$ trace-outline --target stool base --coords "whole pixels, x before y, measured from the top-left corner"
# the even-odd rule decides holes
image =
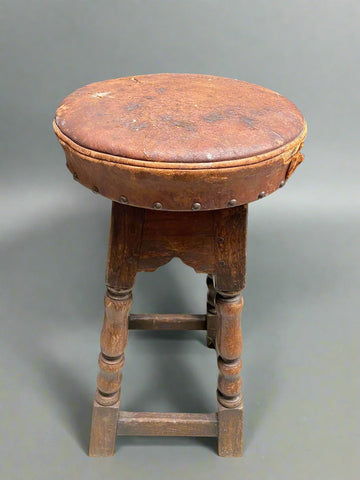
[[[109,407],[103,407],[95,403],[93,415],[93,425],[89,452],[89,456],[95,457],[113,456],[116,436],[163,436],[196,437],[218,437],[218,455],[224,457],[232,456],[237,457],[242,456],[243,436],[242,432],[243,426],[243,406],[228,410],[219,404],[217,413],[171,413],[118,411],[119,403],[115,406]]]
[[[99,371],[93,414],[89,456],[111,456],[114,452],[116,436],[193,436],[218,438],[218,455],[223,456],[241,456],[243,441],[243,411],[241,391],[241,361],[242,341],[241,332],[242,290],[245,285],[246,235],[247,229],[247,204],[219,211],[199,212],[157,212],[131,207],[113,202],[111,221],[106,279],[105,313],[100,342]],[[217,393],[218,413],[165,413],[120,411],[120,395],[125,352],[129,329],[162,330],[207,330],[206,345],[216,350],[219,372]],[[153,271],[177,256],[198,272],[208,274],[207,281],[208,292],[206,314],[130,314],[133,284],[138,271]]]
[[[218,402],[218,413],[172,413],[150,412],[132,412],[119,410],[120,401],[111,406],[102,406],[95,401],[94,404],[91,437],[90,441],[89,456],[113,456],[116,436],[175,436],[198,437],[218,437],[218,455],[224,457],[232,456],[237,457],[242,456],[243,446],[243,405],[233,408],[226,408]],[[129,329],[160,330],[209,330],[207,315],[177,314],[129,314]],[[210,319],[213,330],[216,324],[216,317],[214,314]]]

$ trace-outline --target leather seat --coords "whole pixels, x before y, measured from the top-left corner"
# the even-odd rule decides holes
[[[302,159],[300,151],[306,132],[306,123],[301,113],[289,100],[273,91],[247,82],[216,76],[184,74],[158,74],[114,79],[90,84],[77,90],[64,99],[55,114],[54,129],[65,151],[68,167],[77,181],[115,201],[139,207],[178,211],[219,209],[247,203],[267,195],[283,185]]]

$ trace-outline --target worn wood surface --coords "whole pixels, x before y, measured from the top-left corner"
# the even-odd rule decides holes
[[[114,203],[112,209],[107,268],[104,323],[101,335],[101,351],[99,359],[100,370],[97,383],[90,446],[90,455],[110,455],[113,449],[115,430],[120,434],[129,435],[217,435],[217,422],[223,434],[219,438],[221,455],[230,449],[232,455],[239,451],[242,414],[236,413],[241,402],[241,350],[242,346],[240,318],[243,303],[241,291],[245,284],[247,205],[217,211],[201,212],[174,212],[152,211]],[[156,329],[207,329],[207,335],[216,346],[219,372],[218,383],[218,402],[222,406],[221,413],[210,415],[133,413],[124,413],[118,427],[114,428],[117,418],[114,410],[108,407],[119,405],[124,354],[128,336],[129,323],[131,328]],[[208,289],[207,313],[203,315],[177,314],[129,314],[136,271],[152,271],[174,258],[178,257],[197,271],[208,273],[207,282]],[[112,438],[104,440],[97,437],[103,434]],[[231,430],[227,426],[227,421],[232,423]]]
[[[214,212],[214,231],[215,263],[214,276],[215,290],[223,292],[236,292],[242,290],[245,286],[246,259],[247,223],[248,205],[244,205],[233,209],[219,210]]]
[[[215,343],[219,369],[217,394],[218,404],[218,451],[220,456],[241,456],[243,441],[243,415],[241,385],[241,373],[242,363],[241,359],[242,347],[241,314],[243,307],[243,301],[242,290],[245,286],[246,254],[247,222],[247,205],[243,206],[236,217],[230,217],[233,210],[229,210],[223,215],[219,215],[216,220],[215,229],[216,238],[224,240],[216,242],[215,255],[217,260],[214,278],[214,288],[216,292],[214,301],[217,317],[217,323]]]
[[[132,298],[132,289],[137,269],[137,259],[141,236],[138,232],[142,224],[142,213],[134,210],[128,211],[121,209],[121,205],[113,204],[112,208],[109,238],[106,278],[107,289],[104,301],[105,305],[104,320],[100,338],[99,372],[97,382],[90,440],[89,455],[94,456],[101,456],[112,455],[116,434],[116,428],[120,402],[122,375],[122,369],[125,359],[124,351],[128,340],[128,321]],[[105,440],[100,438],[102,436],[109,437]],[[129,262],[130,257],[135,261]]]
[[[129,412],[121,411],[119,416],[117,434],[123,436],[131,435],[144,436],[187,436],[210,437],[217,437],[218,432],[217,427],[217,415],[214,413],[201,414],[197,413],[167,413],[145,412]]]
[[[109,237],[109,243],[107,263],[106,282],[107,287],[115,292],[131,290],[133,287],[137,270],[140,251],[144,218],[144,210],[136,208],[125,208],[127,207],[113,201],[112,206],[111,223]]]
[[[243,306],[242,294],[230,297],[222,297],[219,293],[216,297],[216,306],[218,314],[218,326],[216,340],[216,348],[218,355],[218,366],[219,370],[218,385],[218,400],[224,407],[233,408],[237,406],[241,403],[241,370],[242,366],[241,359],[242,345],[241,322],[241,313]]]
[[[218,445],[218,451],[220,456],[242,456],[243,432],[243,418],[241,384],[242,386],[241,375],[242,363],[241,359],[242,347],[241,318],[241,313],[243,306],[243,298],[240,292],[231,295],[227,295],[223,292],[217,292],[215,300],[218,321],[216,333],[216,349],[218,356],[218,369],[219,369],[217,394],[218,404],[218,426],[219,430]]]
[[[212,252],[214,247],[213,230],[213,212],[169,212],[144,210],[144,219],[141,248],[138,265],[139,271],[152,271],[169,262],[172,258],[177,257],[197,271],[205,273],[214,269]]]
[[[101,352],[99,356],[99,371],[97,382],[90,440],[89,455],[94,456],[103,456],[112,455],[116,433],[116,426],[120,402],[121,385],[122,377],[122,369],[125,359],[124,352],[127,341],[128,333],[128,318],[131,301],[131,293],[117,299],[110,298],[108,291],[105,297],[105,311],[104,322],[100,338]],[[101,440],[101,436],[109,437],[105,440]]]
[[[206,315],[198,314],[130,314],[129,321],[129,329],[161,330],[206,330],[207,326],[207,319]]]
[[[122,368],[125,360],[124,353],[128,337],[128,317],[132,300],[131,292],[127,292],[123,295],[115,299],[109,296],[108,291],[105,297],[105,311],[103,327],[100,338],[101,352],[99,356],[99,365],[100,369],[97,381],[97,390],[95,398],[100,405],[111,405],[119,400],[122,376]]]
[[[306,122],[297,108],[289,101],[277,93],[259,86],[236,80],[203,75],[163,74],[115,79],[89,85],[75,91],[62,102],[55,115],[54,130],[65,151],[68,167],[75,179],[85,186],[115,201],[150,209],[181,211],[222,209],[248,203],[277,190],[290,176],[302,159],[299,152],[307,132]]]
[[[95,400],[93,407],[92,425],[91,432],[89,450],[89,456],[94,457],[98,456],[103,457],[108,456],[112,456],[114,452],[117,430],[117,424],[119,413],[120,400],[112,405],[106,406],[100,405]]]
[[[168,262],[176,256],[198,273],[218,274],[219,287],[224,290],[243,288],[245,275],[244,262],[246,254],[246,229],[247,205],[241,205],[230,209],[225,209],[217,211],[193,212],[170,212],[143,210],[142,234],[140,250],[137,260],[137,271],[153,271]],[[120,210],[129,210],[137,211],[137,208],[120,205]]]
[[[218,404],[218,455],[224,457],[240,457],[243,453],[243,406],[241,404],[234,408],[227,408],[220,404]]]
[[[114,203],[112,209],[107,266],[104,322],[100,340],[101,348],[99,359],[100,370],[97,383],[89,453],[95,455],[112,455],[116,430],[123,435],[194,435],[217,436],[218,427],[223,432],[219,439],[220,445],[219,450],[223,456],[233,443],[232,455],[239,450],[240,417],[238,413],[225,413],[237,410],[241,402],[241,338],[240,317],[242,306],[242,297],[239,289],[244,288],[246,252],[247,205],[211,212],[172,212],[150,211]],[[218,402],[222,407],[217,414],[165,414],[124,412],[118,423],[124,351],[127,343],[129,325],[135,329],[207,329],[207,334],[216,345],[219,372],[218,385]],[[178,257],[196,270],[208,273],[207,282],[208,289],[207,313],[202,315],[180,314],[129,314],[136,271],[146,270],[151,272],[174,257]],[[226,426],[229,421],[239,423],[230,429]]]

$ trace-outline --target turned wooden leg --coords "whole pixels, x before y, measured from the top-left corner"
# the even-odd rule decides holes
[[[207,293],[207,335],[206,339],[207,347],[211,348],[215,348],[215,342],[217,323],[217,316],[215,304],[215,298],[216,292],[212,275],[207,275],[206,283],[208,288]]]
[[[89,451],[89,456],[108,456],[113,455],[116,437],[116,433],[120,400],[122,373],[125,358],[124,353],[128,337],[128,319],[132,298],[131,291],[115,292],[108,290],[105,296],[105,309],[104,322],[100,338],[101,352],[99,356],[99,365],[100,369],[97,380],[97,387],[94,404],[92,426]]]
[[[240,291],[235,294],[226,294],[222,292],[218,292],[216,296],[216,306],[218,314],[218,327],[216,339],[216,349],[218,356],[218,366],[219,370],[217,395],[218,401],[218,452],[220,456],[241,456],[243,448],[243,408],[241,390],[241,370],[242,364],[241,359],[242,345],[241,322],[241,313],[243,306],[243,298]]]
[[[107,290],[105,297],[105,308],[104,321],[100,339],[101,352],[99,358],[99,365],[100,369],[97,380],[97,388],[95,396],[89,451],[89,456],[111,456],[114,452],[119,411],[122,375],[122,370],[125,358],[124,353],[128,337],[128,320],[132,299],[132,289],[135,278],[140,245],[142,220],[142,210],[123,206],[114,202],[112,210],[106,278]]]

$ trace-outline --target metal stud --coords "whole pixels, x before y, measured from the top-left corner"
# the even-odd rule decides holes
[[[73,173],[73,178],[75,181],[79,181],[79,178],[76,172]]]
[[[192,209],[193,210],[200,210],[201,208],[201,204],[197,202],[195,202],[194,204],[193,202]]]
[[[267,192],[263,191],[259,193],[258,198],[260,199],[265,197],[266,195],[266,193]]]
[[[237,200],[236,199],[232,199],[228,202],[228,206],[231,207],[235,206],[237,204]]]
[[[96,194],[99,193],[99,190],[97,186],[93,186],[91,190],[92,190],[92,192]]]
[[[153,208],[154,208],[158,210],[162,209],[162,204],[160,202],[156,202],[153,204]]]
[[[279,188],[282,188],[285,184],[286,183],[285,180],[282,180],[279,185]]]
[[[127,197],[122,195],[121,197],[120,195],[120,203],[125,204],[129,203],[128,202],[128,201]]]

